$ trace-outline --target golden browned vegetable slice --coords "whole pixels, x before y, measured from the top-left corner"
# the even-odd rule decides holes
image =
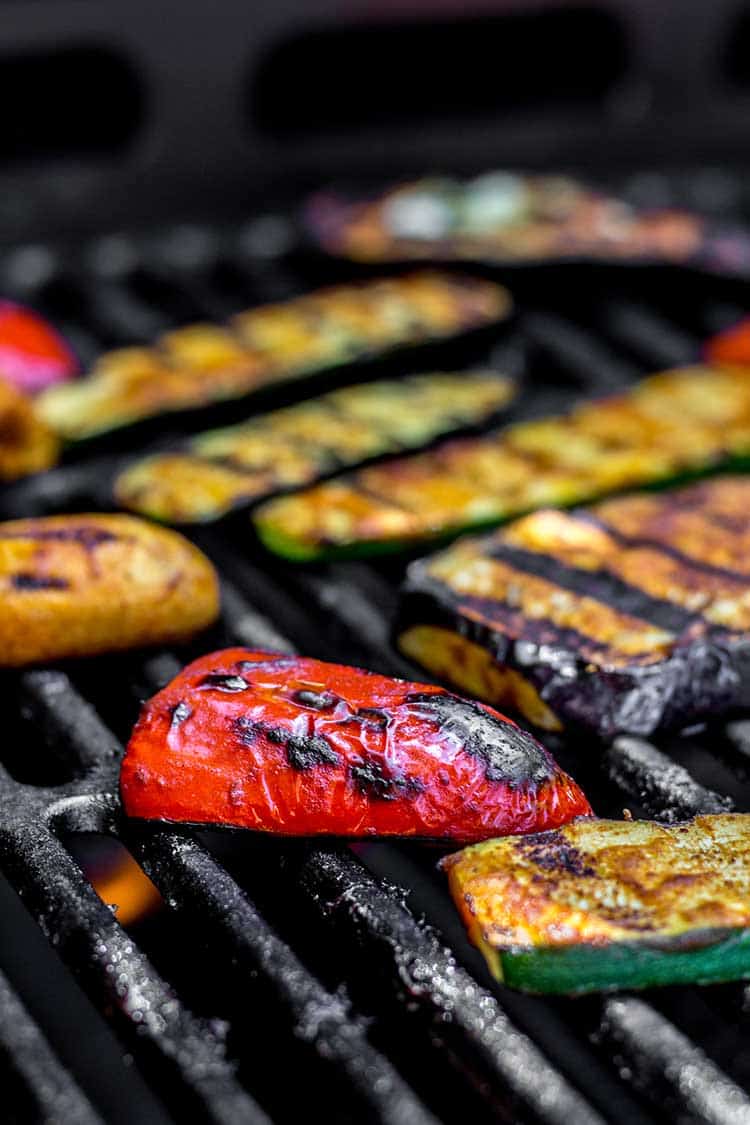
[[[418,375],[348,387],[300,404],[259,416],[243,424],[204,434],[191,440],[183,450],[149,457],[128,467],[115,482],[115,498],[120,505],[161,520],[176,523],[214,520],[239,505],[312,481],[347,465],[426,444],[440,434],[487,421],[505,406],[515,393],[512,381],[488,370]]]
[[[607,737],[623,730],[646,735],[661,727],[688,723],[748,702],[750,692],[750,477],[717,477],[675,491],[640,494],[569,512],[543,509],[483,538],[468,538],[410,568],[402,602],[399,643],[402,650],[436,674],[493,703],[517,708],[536,724],[551,730],[572,722]]]
[[[103,355],[90,375],[74,383],[49,389],[39,396],[39,409],[48,425],[67,440],[79,440],[167,412],[182,411],[243,397],[262,387],[294,379],[331,367],[380,356],[394,349],[436,341],[505,319],[512,307],[508,291],[489,281],[427,271],[389,279],[379,279],[322,290],[278,304],[261,307],[238,315],[228,326],[193,325],[165,335],[151,348],[130,348]]]
[[[7,481],[51,467],[57,459],[59,448],[58,439],[36,415],[32,403],[19,391],[4,381],[0,379],[0,480]]]
[[[687,473],[703,472],[731,460],[746,461],[750,453],[750,374],[746,369],[697,366],[655,374],[625,393],[588,403],[562,416],[516,424],[486,436],[449,440],[430,451],[373,466],[262,505],[254,516],[260,536],[269,548],[290,558],[307,559],[399,549],[411,543],[455,535],[464,530],[493,525],[542,505],[565,506],[629,487],[665,481]]]
[[[644,821],[621,822],[582,818],[558,829],[529,836],[511,836],[474,845],[444,860],[453,896],[472,940],[484,954],[493,975],[510,986],[534,992],[564,993],[670,984],[726,981],[750,976],[750,816],[739,813],[697,817],[692,821],[668,827]]]
[[[186,639],[211,623],[219,615],[218,579],[208,559],[181,535],[127,515],[75,515],[13,521],[0,524],[0,665],[13,666]]]

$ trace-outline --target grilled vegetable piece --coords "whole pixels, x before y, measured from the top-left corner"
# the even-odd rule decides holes
[[[744,318],[736,324],[712,337],[707,344],[705,350],[706,358],[709,363],[745,366],[750,366],[750,318]]]
[[[0,379],[0,481],[9,481],[28,474],[49,468],[56,462],[59,452],[59,440],[36,415],[30,400],[8,383]]]
[[[199,658],[146,705],[130,740],[121,773],[121,791],[126,813],[139,818],[235,826],[288,835],[333,834],[352,837],[387,835],[470,841],[505,832],[525,832],[555,826],[591,810],[582,792],[532,737],[491,708],[459,698],[433,686],[396,680],[357,669],[306,658],[236,648]]]
[[[236,316],[228,326],[194,325],[166,334],[151,348],[130,348],[103,355],[89,376],[65,387],[52,388],[40,396],[40,408],[47,423],[66,440],[82,439],[168,412],[183,411],[242,397],[269,385],[300,378],[324,369],[382,355],[394,349],[435,341],[506,318],[512,303],[506,290],[491,282],[435,272],[424,272],[391,279],[382,279],[325,289],[278,304],[260,307]]]
[[[429,374],[348,387],[306,402],[251,419],[243,424],[210,432],[191,440],[184,451],[158,454],[129,466],[115,481],[115,500],[122,506],[167,522],[203,522],[216,519],[234,508],[284,490],[312,482],[344,466],[426,444],[440,434],[486,421],[505,406],[515,393],[511,380],[488,371],[467,371],[450,374]]]
[[[512,987],[539,993],[569,993],[683,983],[708,983],[750,977],[750,814],[709,815],[669,827],[650,822],[581,819],[550,832],[485,841],[443,860],[455,901],[473,941],[483,953],[494,976]]]
[[[544,505],[565,506],[629,487],[666,481],[750,456],[750,371],[698,366],[667,371],[649,377],[626,392],[581,405],[562,416],[514,424],[491,435],[445,441],[432,450],[354,472],[289,496],[263,503],[254,516],[259,535],[269,548],[296,560],[401,549],[407,544],[454,535],[469,529],[489,526]]]
[[[513,174],[494,170],[469,181],[440,177],[425,178],[395,186],[374,199],[349,200],[331,191],[314,196],[306,209],[307,225],[313,237],[330,253],[360,261],[467,260],[513,263],[563,259],[632,260],[687,262],[712,242],[706,222],[696,215],[675,209],[640,210],[567,177]]]
[[[35,393],[52,384],[72,378],[78,371],[78,361],[63,339],[41,316],[29,309],[9,301],[0,301],[0,376],[21,391],[27,393]]]
[[[14,666],[186,639],[211,623],[218,615],[218,582],[212,566],[202,553],[179,534],[128,515],[75,515],[0,522],[0,666]]]
[[[635,494],[569,513],[546,509],[519,520],[488,537],[464,539],[443,552],[410,566],[401,612],[399,644],[403,651],[438,675],[495,704],[512,705],[538,726],[549,729],[576,723],[606,737],[622,731],[641,734],[719,713],[750,700],[750,477],[713,478],[673,492]]]

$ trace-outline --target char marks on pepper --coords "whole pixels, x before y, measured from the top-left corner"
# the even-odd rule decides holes
[[[238,675],[231,675],[220,673],[206,675],[200,682],[200,686],[228,693],[237,693],[247,690],[250,686],[247,681]]]
[[[254,745],[260,735],[269,741],[284,748],[288,763],[293,769],[302,772],[324,765],[339,765],[341,761],[340,755],[323,736],[316,734],[300,734],[241,717],[235,723],[235,728],[244,745]]]
[[[350,766],[349,774],[357,789],[370,799],[388,801],[413,798],[424,792],[424,785],[419,779],[388,771],[379,762],[366,758],[362,763]]]
[[[542,746],[530,734],[492,714],[481,706],[448,693],[411,693],[406,698],[406,703],[416,707],[420,717],[434,720],[441,734],[454,739],[471,755],[483,763],[487,780],[493,782],[502,782],[512,787],[520,785],[542,785],[556,775],[552,761]]]

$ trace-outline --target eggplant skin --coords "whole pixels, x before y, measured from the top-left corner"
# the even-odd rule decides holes
[[[494,976],[510,986],[537,993],[570,993],[682,983],[706,983],[750,977],[750,814],[718,814],[667,827],[648,821],[612,821],[583,817],[558,829],[532,835],[505,837],[471,846],[443,861],[453,897],[473,941],[483,953]]]
[[[40,416],[65,441],[78,441],[164,414],[193,410],[243,398],[261,389],[361,361],[381,358],[398,349],[435,343],[494,325],[510,316],[513,304],[509,292],[493,282],[434,271],[421,271],[413,274],[327,288],[277,304],[258,307],[236,315],[228,325],[196,324],[165,334],[150,347],[120,349],[101,356],[91,373],[74,383],[50,388],[38,397]]]
[[[347,387],[304,402],[252,418],[245,423],[205,433],[191,439],[184,448],[147,457],[128,466],[115,480],[114,493],[118,505],[159,520],[175,523],[210,522],[236,508],[314,481],[342,468],[423,445],[451,431],[484,424],[508,405],[516,390],[511,379],[489,370],[467,370],[454,373],[429,373]]]
[[[293,559],[324,559],[402,550],[410,545],[452,538],[465,531],[489,528],[544,506],[567,507],[640,486],[660,486],[727,467],[746,468],[750,457],[750,374],[746,368],[696,366],[659,372],[620,394],[585,403],[560,416],[515,423],[486,435],[446,440],[427,451],[361,469],[263,504],[252,514],[257,533],[269,549]]]
[[[0,379],[0,481],[7,481],[50,468],[57,461],[59,453],[59,441],[53,433],[37,416],[30,400],[9,384]]]
[[[717,477],[669,492],[634,494],[570,512],[543,509],[483,538],[467,538],[409,568],[396,625],[397,643],[406,654],[438,676],[494,704],[511,707],[545,730],[577,725],[606,739],[623,732],[642,735],[726,712],[750,699],[750,524],[750,477]]]
[[[185,640],[212,623],[219,614],[219,582],[210,561],[181,535],[127,515],[73,515],[0,522],[0,665],[7,667]]]
[[[389,836],[468,842],[510,831],[519,833],[553,827],[592,811],[583,792],[532,736],[491,708],[458,697],[438,687],[389,678],[360,669],[298,656],[237,648],[207,655],[192,663],[145,706],[129,742],[121,772],[120,787],[126,814],[140,819],[210,824],[295,836],[330,835],[355,838]]]

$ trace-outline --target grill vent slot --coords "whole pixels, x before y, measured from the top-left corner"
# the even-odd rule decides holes
[[[0,105],[4,106],[2,131],[0,135],[0,166],[10,161],[55,159],[92,154],[117,154],[133,138],[141,122],[145,94],[138,76],[128,60],[110,49],[86,45],[67,49],[0,55]]]
[[[259,67],[247,99],[254,125],[267,134],[280,137],[391,125],[470,119],[574,105],[598,110],[601,101],[618,83],[627,68],[628,52],[623,27],[612,14],[598,9],[583,7],[557,11],[521,12],[475,19],[348,26],[311,31],[277,43]]]

